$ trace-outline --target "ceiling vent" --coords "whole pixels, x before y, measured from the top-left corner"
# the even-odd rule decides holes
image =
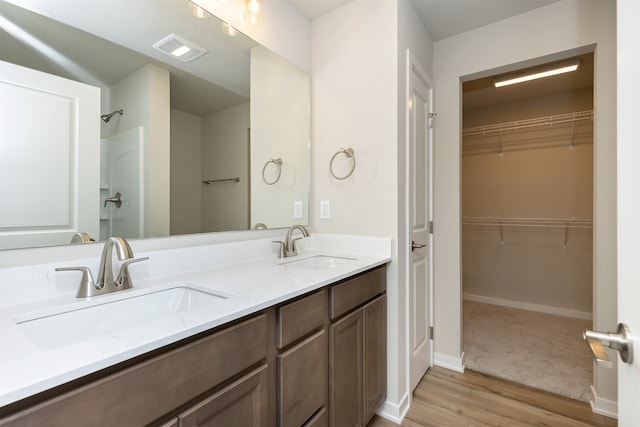
[[[174,34],[171,34],[153,45],[154,48],[164,53],[184,62],[189,62],[207,53],[207,50],[194,43],[189,41]]]

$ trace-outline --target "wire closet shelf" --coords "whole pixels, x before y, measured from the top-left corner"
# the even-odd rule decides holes
[[[512,217],[463,217],[461,223],[468,226],[497,226],[499,232],[500,244],[504,244],[504,227],[533,227],[560,228],[564,228],[564,235],[563,246],[565,249],[568,245],[569,229],[576,228],[588,229],[593,227],[593,221],[589,219],[563,218],[546,218],[538,217],[534,218]]]
[[[593,223],[591,219],[561,218],[547,218],[537,217],[533,218],[513,217],[463,217],[462,222],[463,225],[499,225],[537,227],[554,227],[587,228],[591,228]]]
[[[578,144],[592,143],[593,133],[593,110],[584,111],[513,121],[466,128],[462,129],[463,145],[463,152],[468,153],[493,151],[502,154],[506,148],[518,148],[549,146],[564,144],[571,148]]]

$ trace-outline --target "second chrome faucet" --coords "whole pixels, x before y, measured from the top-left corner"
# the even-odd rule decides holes
[[[302,225],[293,225],[287,232],[286,236],[284,241],[273,241],[273,243],[277,243],[280,245],[279,254],[279,258],[289,257],[297,255],[296,241],[304,237],[308,237],[310,234],[308,230]],[[302,237],[297,238],[293,239],[292,237],[294,230],[298,230],[302,233]]]
[[[148,257],[138,258],[134,257],[132,249],[126,240],[121,237],[110,237],[105,243],[99,265],[98,278],[94,281],[89,267],[68,267],[56,268],[56,271],[81,271],[82,275],[81,282],[76,295],[77,298],[86,298],[132,288],[133,287],[128,266],[133,263],[148,260]],[[112,253],[115,248],[118,260],[122,261],[118,275],[114,279]]]

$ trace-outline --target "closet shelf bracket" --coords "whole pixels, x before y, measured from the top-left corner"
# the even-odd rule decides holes
[[[571,139],[569,149],[572,150],[574,149],[575,141],[575,120],[572,124]]]

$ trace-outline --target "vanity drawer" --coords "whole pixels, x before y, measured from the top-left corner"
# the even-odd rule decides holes
[[[282,349],[292,343],[324,325],[327,315],[327,291],[324,289],[287,304],[277,309],[277,345],[278,349]]]
[[[332,320],[348,312],[385,291],[386,287],[386,270],[385,266],[381,266],[374,269],[330,287],[329,308],[329,316]]]
[[[326,328],[297,344],[285,352],[277,356],[278,412],[278,426],[301,426],[308,420],[312,418],[315,413],[327,405],[328,379],[328,341]]]

